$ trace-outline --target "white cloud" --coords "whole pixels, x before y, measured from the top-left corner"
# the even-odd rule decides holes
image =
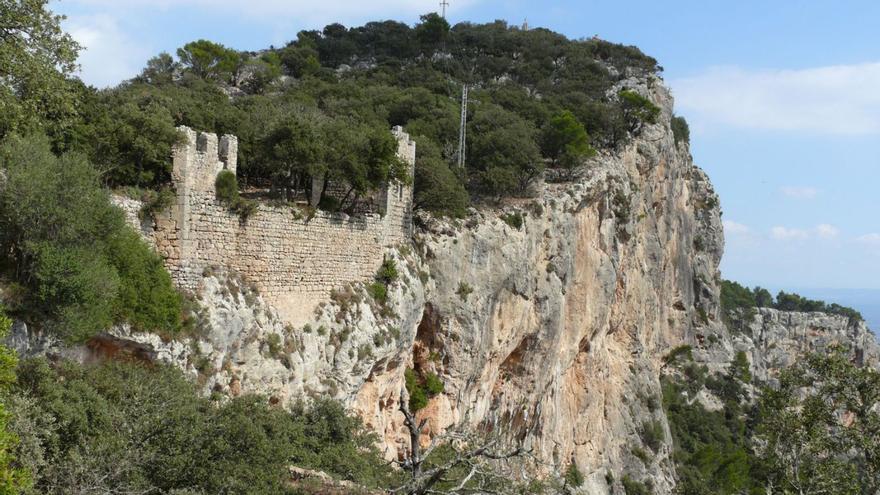
[[[781,226],[773,227],[770,232],[773,239],[782,241],[805,240],[815,238],[826,240],[836,239],[840,233],[839,229],[833,225],[829,224],[820,224],[811,229],[792,228]]]
[[[771,229],[771,236],[777,240],[805,240],[809,238],[809,232],[805,230],[793,228],[789,228],[780,226],[776,226]]]
[[[81,76],[84,81],[98,87],[105,87],[119,83],[121,80],[133,77],[151,54],[150,50],[128,38],[115,18],[105,13],[87,16],[78,16],[66,22],[66,28],[73,38],[83,46],[78,61],[81,67]]]
[[[671,81],[679,109],[689,113],[701,129],[716,124],[765,130],[807,131],[825,134],[880,134],[880,92],[875,90],[880,84],[880,61],[862,64],[830,66],[795,70],[751,70],[735,67],[715,67],[695,76]]]
[[[747,234],[751,231],[748,226],[734,221],[727,220],[723,221],[724,233],[731,235],[740,235]]]
[[[828,224],[820,224],[815,228],[816,233],[820,238],[825,239],[831,239],[836,238],[839,234],[839,229],[832,225]]]
[[[816,188],[803,186],[786,186],[781,188],[782,193],[789,198],[800,199],[813,199],[817,196],[819,191]]]

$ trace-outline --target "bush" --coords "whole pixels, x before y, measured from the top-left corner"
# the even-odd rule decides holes
[[[652,491],[643,483],[633,479],[628,475],[624,475],[621,480],[626,495],[651,495]]]
[[[216,195],[217,199],[231,207],[239,201],[239,190],[238,181],[235,173],[228,170],[223,170],[216,176],[215,185]]]
[[[138,330],[152,330],[169,333],[179,331],[181,323],[181,299],[161,261],[126,223],[122,212],[111,204],[106,191],[101,188],[98,171],[80,155],[70,154],[57,157],[52,154],[44,137],[19,138],[11,137],[0,148],[0,168],[6,168],[7,182],[0,194],[0,248],[10,255],[0,267],[10,279],[19,281],[26,289],[25,300],[19,309],[25,317],[43,320],[51,331],[70,340],[81,341],[117,322],[129,322]]]
[[[519,230],[522,228],[524,221],[523,215],[519,212],[514,213],[501,215],[501,218],[506,224],[515,229]]]
[[[389,473],[375,447],[375,436],[367,434],[359,421],[347,415],[342,405],[331,401],[318,401],[309,408],[295,405],[291,413],[270,406],[264,398],[246,395],[218,405],[201,396],[177,369],[128,363],[110,363],[89,367],[66,362],[55,366],[41,359],[22,363],[15,392],[33,399],[30,409],[15,418],[25,444],[34,447],[22,452],[22,464],[39,467],[33,474],[36,489],[42,493],[101,492],[169,493],[179,489],[202,493],[243,493],[264,494],[287,493],[286,482],[288,464],[319,470],[369,486],[377,486]],[[27,422],[47,425],[39,428],[24,428]]]
[[[577,466],[576,462],[571,462],[568,467],[565,471],[563,478],[567,485],[576,488],[578,488],[582,486],[585,480],[583,475]]]
[[[377,281],[367,286],[367,291],[374,300],[381,305],[385,305],[387,302],[387,289],[386,285],[382,283]]]
[[[671,126],[675,143],[677,144],[681,142],[689,143],[690,133],[688,124],[685,118],[680,116],[673,116],[671,120]]]
[[[436,374],[429,372],[423,375],[412,369],[407,369],[404,376],[405,380],[405,385],[410,397],[409,402],[410,411],[414,413],[422,409],[427,405],[429,398],[433,397],[443,392],[444,386],[442,382]]]
[[[643,422],[640,431],[640,436],[644,444],[649,447],[653,451],[657,453],[665,441],[665,434],[662,423],[657,420]]]

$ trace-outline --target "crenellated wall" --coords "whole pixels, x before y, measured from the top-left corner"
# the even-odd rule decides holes
[[[217,135],[180,127],[185,139],[173,152],[173,179],[177,194],[176,204],[168,212],[158,216],[153,226],[136,225],[164,258],[175,282],[184,289],[196,290],[206,269],[216,266],[234,270],[259,289],[285,319],[295,324],[306,320],[316,305],[327,298],[332,290],[350,282],[371,280],[382,262],[386,248],[408,242],[411,236],[412,187],[395,181],[378,193],[379,212],[354,216],[316,211],[310,219],[292,208],[259,204],[257,212],[244,221],[217,200],[215,192],[216,175],[223,170],[236,171],[238,142],[235,136],[225,135],[218,140]],[[415,160],[415,144],[400,126],[392,130],[399,143],[398,155],[408,164],[411,177]]]

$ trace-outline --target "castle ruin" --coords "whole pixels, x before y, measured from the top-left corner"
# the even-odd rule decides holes
[[[172,177],[176,192],[176,202],[169,211],[157,215],[154,225],[141,226],[142,233],[161,255],[176,284],[183,289],[196,290],[205,271],[217,266],[236,271],[256,286],[264,297],[275,306],[286,321],[296,324],[306,322],[317,304],[328,299],[331,291],[347,283],[371,280],[380,266],[387,248],[410,242],[412,226],[412,187],[395,181],[385,186],[378,194],[378,211],[353,216],[317,210],[307,217],[291,206],[258,205],[257,211],[245,221],[218,200],[215,193],[216,176],[224,169],[236,173],[238,144],[236,136],[199,133],[186,127],[179,127],[186,139],[174,148]],[[406,162],[412,178],[415,160],[415,144],[400,126],[391,130],[398,142],[398,156]],[[123,206],[132,220],[131,207]]]

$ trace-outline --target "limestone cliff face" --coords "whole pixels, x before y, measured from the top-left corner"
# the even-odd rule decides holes
[[[189,372],[210,394],[260,393],[279,404],[326,395],[345,401],[381,436],[387,457],[397,457],[407,448],[398,403],[406,368],[438,374],[446,388],[418,414],[429,420],[429,437],[457,427],[501,434],[506,441],[531,447],[544,473],[558,473],[573,461],[587,477],[582,493],[612,493],[609,481],[625,474],[651,484],[655,494],[671,493],[675,481],[668,427],[660,403],[661,359],[676,345],[692,344],[697,358],[717,370],[724,369],[737,350],[747,351],[756,376],[767,379],[803,351],[818,350],[834,342],[855,343],[861,360],[876,362],[880,357],[876,343],[863,325],[833,316],[760,310],[747,332],[731,334],[719,320],[718,266],[724,248],[719,201],[705,173],[693,164],[686,143],[676,143],[670,125],[673,98],[659,80],[628,79],[619,85],[647,96],[662,109],[658,122],[643,129],[639,137],[617,153],[598,156],[573,180],[539,183],[532,198],[473,209],[465,220],[450,221],[417,215],[412,244],[387,248],[384,256],[395,260],[401,276],[390,286],[386,305],[375,302],[361,282],[338,288],[331,298],[307,313],[308,324],[291,325],[259,290],[259,282],[237,276],[229,265],[204,268],[194,286],[200,306],[194,337],[172,342],[118,328],[101,335],[86,348],[68,350],[17,328],[15,346],[24,353],[59,353],[83,360],[123,352],[145,359],[170,362]],[[634,447],[650,450],[640,439],[644,426],[659,423],[667,439],[645,462],[633,454]]]
[[[651,85],[628,80],[628,87],[641,91],[664,109],[660,119],[619,155],[598,157],[577,181],[543,185],[537,197],[500,210],[481,209],[462,222],[423,221],[414,243],[430,275],[423,316],[415,337],[414,366],[436,372],[446,384],[445,394],[427,408],[438,428],[455,423],[498,432],[529,445],[541,461],[559,467],[575,461],[588,476],[585,493],[607,492],[605,473],[628,473],[650,477],[657,493],[667,493],[674,482],[668,447],[662,447],[647,466],[632,455],[643,423],[656,420],[665,425],[662,411],[656,408],[660,394],[658,378],[661,357],[673,347],[693,338],[716,320],[718,267],[723,243],[717,198],[705,174],[694,166],[685,145],[676,145],[669,124],[673,103],[666,89],[654,80]]]

